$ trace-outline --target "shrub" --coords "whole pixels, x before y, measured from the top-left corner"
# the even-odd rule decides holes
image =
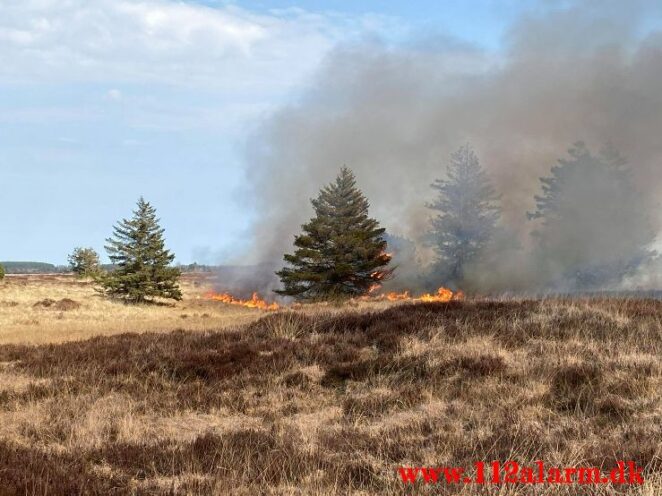
[[[68,261],[71,269],[77,276],[82,278],[87,277],[94,277],[99,274],[100,270],[99,256],[95,250],[91,248],[86,248],[76,247],[68,257]]]

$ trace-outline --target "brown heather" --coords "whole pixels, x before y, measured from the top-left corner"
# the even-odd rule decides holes
[[[15,322],[0,350],[0,495],[152,494],[323,495],[339,494],[588,495],[626,494],[644,496],[662,495],[662,301],[638,299],[554,299],[531,301],[472,301],[443,304],[361,305],[338,308],[310,304],[268,315],[196,299],[204,284],[187,281],[184,301],[168,307],[125,307],[95,297],[90,288],[68,280],[26,279],[23,287],[12,278],[0,288],[0,322]],[[634,460],[644,468],[647,481],[643,487],[566,486],[541,488],[521,486],[430,486],[404,487],[394,471],[399,465],[455,465],[471,467],[476,460],[514,460],[527,464],[540,458],[549,465],[613,467],[618,459]],[[95,314],[109,316],[91,328],[88,334],[105,334],[83,340],[81,326]],[[135,314],[139,333],[121,333]],[[53,308],[65,298],[80,304],[67,310]],[[19,328],[26,329],[26,344],[20,344]],[[52,304],[33,306],[48,297]],[[112,321],[114,311],[123,324]]]

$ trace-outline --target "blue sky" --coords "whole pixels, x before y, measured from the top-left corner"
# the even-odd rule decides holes
[[[103,254],[103,243],[117,220],[128,215],[140,194],[157,206],[169,242],[179,262],[219,263],[247,245],[250,225],[257,214],[241,193],[241,185],[251,177],[242,160],[246,137],[280,106],[296,99],[326,54],[336,46],[374,37],[397,43],[419,36],[440,36],[456,38],[497,54],[505,28],[525,11],[535,12],[548,2],[497,0],[457,1],[293,1],[177,2],[169,0],[72,0],[66,3],[47,0],[7,0],[0,2],[0,174],[3,186],[0,195],[0,260],[38,260],[61,264],[74,246],[92,246]]]

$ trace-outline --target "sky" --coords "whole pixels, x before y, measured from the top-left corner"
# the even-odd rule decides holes
[[[297,100],[321,64],[335,48],[374,38],[386,43],[400,44],[424,37],[438,37],[476,47],[499,58],[507,28],[516,18],[550,8],[550,0],[400,1],[335,0],[326,2],[307,0],[249,1],[93,0],[0,0],[0,260],[31,260],[62,264],[75,246],[91,246],[104,255],[103,245],[118,220],[128,217],[141,194],[156,207],[166,232],[167,242],[180,263],[224,263],[249,246],[251,227],[260,214],[243,193],[252,173],[245,158],[252,133],[279,108]]]

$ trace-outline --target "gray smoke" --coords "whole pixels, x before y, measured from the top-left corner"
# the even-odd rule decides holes
[[[360,187],[371,201],[371,212],[392,235],[407,237],[419,246],[415,260],[424,264],[429,255],[421,243],[430,215],[424,206],[433,193],[428,184],[443,175],[450,153],[467,142],[473,146],[502,197],[504,235],[491,257],[490,267],[476,274],[476,284],[487,290],[524,289],[540,282],[530,250],[535,222],[526,221],[526,213],[535,207],[533,196],[540,193],[540,180],[575,141],[582,140],[594,151],[609,143],[627,158],[645,211],[631,222],[648,222],[657,234],[662,226],[659,198],[662,191],[662,30],[650,27],[662,12],[655,2],[588,1],[551,8],[543,15],[521,17],[508,31],[504,50],[494,54],[444,37],[414,41],[396,46],[374,41],[336,48],[298,102],[280,110],[264,124],[248,143],[252,200],[260,207],[251,262],[280,266],[283,253],[292,249],[293,236],[313,213],[309,201],[345,164],[355,172]],[[618,230],[600,215],[594,230]],[[409,278],[418,269],[404,263],[399,272]],[[647,282],[659,280],[646,272]],[[637,278],[629,278],[629,284],[637,286]]]

